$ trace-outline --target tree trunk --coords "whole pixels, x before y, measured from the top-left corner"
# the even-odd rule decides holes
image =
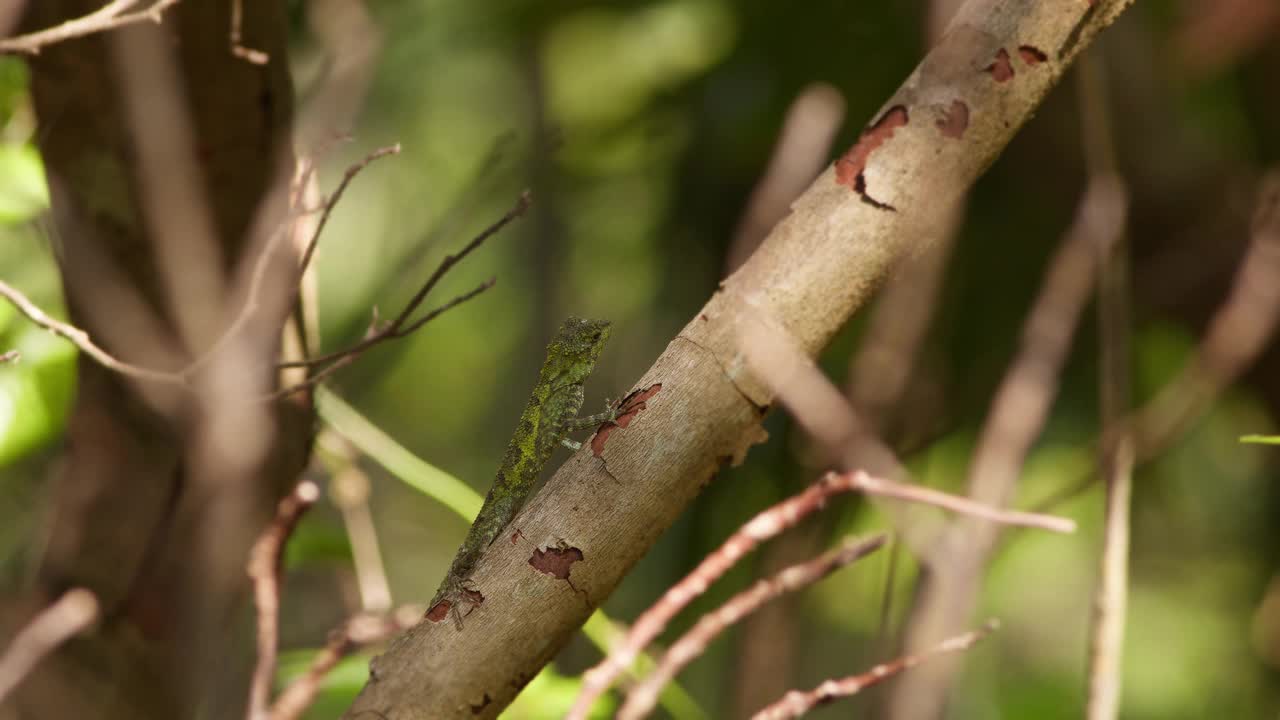
[[[268,251],[267,237],[284,222],[293,159],[290,135],[294,104],[285,51],[287,28],[283,2],[244,2],[243,45],[267,53],[268,62],[257,65],[230,52],[231,0],[192,0],[168,9],[161,24],[146,23],[48,47],[29,61],[42,152],[50,182],[56,249],[71,320],[120,360],[174,372],[211,353],[184,384],[140,382],[81,358],[65,459],[51,491],[48,534],[36,572],[34,606],[43,605],[69,587],[87,587],[99,598],[103,618],[95,632],[64,645],[33,674],[5,708],[22,718],[175,718],[243,714],[249,661],[244,564],[251,543],[306,462],[311,430],[309,401],[247,402],[271,388],[290,292],[276,292],[245,315],[236,332],[225,334],[245,295],[247,269],[259,262],[282,283],[293,275],[290,253]],[[24,24],[30,29],[49,27],[97,9],[102,0],[32,0]]]

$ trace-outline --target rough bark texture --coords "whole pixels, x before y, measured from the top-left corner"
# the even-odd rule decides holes
[[[219,328],[207,323],[194,337],[182,323],[182,315],[222,322],[238,288],[237,273],[253,263],[267,229],[283,220],[283,196],[277,190],[281,171],[291,169],[292,92],[286,62],[286,26],[283,2],[244,2],[244,43],[271,55],[267,65],[250,65],[229,51],[230,0],[180,2],[159,26],[149,24],[48,47],[29,62],[43,154],[51,187],[56,248],[71,319],[120,359],[152,367],[179,369],[208,347],[190,339],[215,337]],[[311,425],[305,404],[278,404],[258,411],[271,426],[273,439],[255,462],[238,462],[235,448],[202,446],[194,435],[208,420],[208,407],[194,402],[191,388],[142,386],[81,358],[65,461],[50,491],[49,526],[31,600],[36,607],[71,586],[87,587],[100,598],[104,619],[96,632],[69,643],[44,663],[0,712],[6,718],[176,718],[241,714],[248,672],[227,657],[247,659],[248,646],[231,629],[243,615],[244,557],[283,489],[292,484],[305,461]],[[172,223],[185,208],[147,208],[158,187],[168,190],[176,182],[200,189],[209,247],[194,248],[216,259],[206,276],[223,279],[224,294],[191,297],[194,276],[166,276],[165,252],[184,254],[198,232],[175,232]],[[137,122],[160,112],[166,88],[141,85],[121,75],[143,42],[160,61],[126,71],[173,73],[176,103],[189,117],[191,164],[162,162],[160,173],[141,160],[170,124]],[[270,386],[284,314],[283,302],[265,303],[236,338],[250,386]],[[102,0],[41,0],[28,3],[27,29],[48,27],[98,8]],[[186,285],[188,307],[176,307],[173,288]],[[181,352],[155,354],[162,334]],[[5,613],[4,626],[21,625],[21,613]],[[282,258],[271,269],[288,268]]]
[[[484,599],[458,631],[451,623],[419,623],[372,663],[370,680],[346,717],[416,718],[494,717],[562,646],[724,463],[738,460],[762,435],[760,419],[773,400],[763,384],[748,372],[735,330],[744,314],[764,317],[789,331],[810,354],[816,354],[866,299],[899,257],[926,248],[944,223],[945,210],[990,165],[1083,48],[1131,2],[1127,0],[973,0],[963,7],[943,38],[870,124],[854,147],[807,190],[746,264],[729,278],[634,387],[652,393],[626,427],[614,428],[568,461],[516,519],[507,538],[498,540],[472,577]],[[549,549],[571,562],[548,567],[544,560]]]

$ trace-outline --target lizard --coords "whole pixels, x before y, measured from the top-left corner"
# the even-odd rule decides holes
[[[610,322],[570,317],[562,325],[550,343],[537,381],[507,447],[500,467],[478,514],[453,560],[450,568],[428,610],[427,617],[438,617],[436,608],[445,601],[456,626],[462,629],[460,602],[479,604],[478,593],[467,588],[470,576],[479,560],[524,505],[556,446],[563,444],[576,451],[582,446],[567,437],[572,432],[615,419],[616,411],[611,409],[593,416],[577,418],[584,399],[584,384],[591,373],[610,333]]]

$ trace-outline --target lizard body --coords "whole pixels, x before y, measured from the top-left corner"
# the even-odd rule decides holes
[[[609,335],[609,322],[570,317],[561,327],[547,348],[547,355],[536,383],[504,455],[503,461],[482,506],[433,601],[428,616],[434,616],[441,602],[447,602],[456,624],[461,625],[459,601],[475,601],[465,585],[479,560],[521,508],[531,493],[556,446],[564,442],[573,446],[566,437],[574,430],[611,419],[612,412],[587,418],[576,418],[584,399],[584,384],[591,373]]]

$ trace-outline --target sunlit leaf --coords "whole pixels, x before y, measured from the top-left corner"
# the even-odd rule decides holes
[[[28,327],[18,333],[12,344],[0,350],[17,349],[21,354],[21,360],[0,367],[0,466],[8,464],[35,448],[45,444],[62,431],[65,422],[73,388],[76,352],[71,345],[38,328]]]
[[[0,224],[13,224],[27,221],[44,211],[49,203],[43,165],[38,152],[34,147],[24,144],[0,144]]]
[[[1280,445],[1280,435],[1268,436],[1264,435],[1251,434],[1240,437],[1240,443],[1259,444]]]

